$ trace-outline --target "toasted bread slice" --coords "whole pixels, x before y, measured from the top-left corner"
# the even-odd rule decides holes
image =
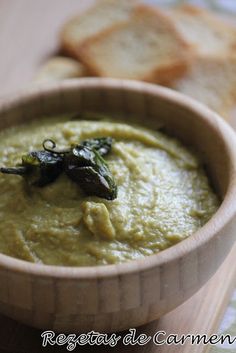
[[[91,73],[97,76],[133,79],[159,83],[171,80],[181,75],[185,69],[189,56],[189,47],[177,32],[168,17],[162,12],[145,5],[141,5],[136,7],[129,21],[120,24],[100,33],[84,43],[77,51],[78,58],[87,66]]]
[[[185,75],[174,83],[171,87],[200,101],[226,118],[228,117],[231,110],[236,104],[236,55],[229,55],[231,56],[211,57],[199,57],[194,60]]]
[[[57,56],[59,57],[53,57],[51,58],[41,67],[34,80],[34,82],[41,83],[47,82],[50,81],[55,81],[70,78],[82,77],[86,75],[86,70],[84,66],[76,60],[70,58]]]
[[[168,11],[172,20],[173,20],[182,37],[190,44],[194,45],[197,52],[202,55],[211,55],[215,54],[217,55],[229,52],[236,49],[236,27],[222,20],[211,12],[192,5],[182,5]]]
[[[93,36],[115,24],[129,19],[130,13],[135,5],[137,4],[138,0],[100,0],[92,7],[85,12],[75,17],[65,24],[62,30],[61,35],[61,42],[63,50],[73,56],[77,49],[84,41]]]

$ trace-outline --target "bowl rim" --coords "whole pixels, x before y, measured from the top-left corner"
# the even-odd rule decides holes
[[[165,87],[143,82],[108,78],[81,78],[75,79],[65,80],[59,83],[53,83],[36,86],[30,86],[20,93],[6,97],[6,96],[0,98],[0,113],[20,104],[24,101],[26,104],[39,96],[47,97],[48,93],[54,95],[73,90],[103,87],[111,89],[118,89],[142,92],[146,94],[154,94],[197,114],[208,126],[217,131],[218,136],[223,142],[227,150],[229,156],[230,166],[230,181],[224,198],[219,208],[207,223],[197,231],[187,238],[180,242],[158,253],[139,259],[117,264],[79,267],[50,265],[33,263],[6,255],[0,253],[0,268],[20,274],[25,274],[43,277],[61,278],[68,279],[90,279],[105,278],[140,272],[154,268],[178,260],[193,251],[195,251],[211,239],[225,226],[232,221],[236,213],[236,185],[235,181],[236,171],[236,136],[233,130],[218,114],[211,110],[201,103],[180,93]]]

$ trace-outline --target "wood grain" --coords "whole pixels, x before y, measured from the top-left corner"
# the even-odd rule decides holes
[[[170,313],[164,316],[159,320],[138,328],[137,334],[143,333],[152,336],[159,331],[165,331],[168,333],[174,333],[179,335],[192,333],[195,334],[210,334],[216,331],[217,326],[227,304],[229,296],[235,284],[236,268],[232,264],[235,260],[236,247],[234,247],[227,259],[213,278],[201,290],[185,303]],[[63,347],[49,347],[41,348],[42,341],[41,336],[42,331],[34,329],[18,323],[8,318],[1,316],[0,319],[1,327],[0,332],[1,352],[25,353],[58,352],[69,352]],[[126,346],[119,344],[114,348],[110,349],[103,347],[96,347],[96,352],[131,353],[135,352],[142,353],[204,353],[210,347],[202,346],[192,346],[188,343],[183,346],[159,346],[149,343],[143,347],[135,346]],[[78,348],[81,353],[86,353],[95,352],[93,347],[86,346]],[[122,338],[128,332],[122,333]]]
[[[42,0],[35,2],[28,0],[0,0],[0,43],[1,57],[0,78],[2,83],[0,87],[0,94],[3,95],[17,91],[21,88],[28,85],[41,63],[50,55],[58,50],[58,31],[63,21],[76,11],[87,7],[91,1],[87,0],[74,1],[62,0]],[[218,272],[205,287],[184,304],[158,321],[144,327],[140,328],[140,332],[151,334],[159,330],[173,331],[179,334],[193,332],[197,333],[204,332],[209,334],[216,330],[234,284],[235,274],[235,264],[236,246]],[[36,352],[59,351],[59,348],[41,349],[40,331],[19,324],[8,318],[1,317],[0,336],[1,348],[8,352]],[[127,352],[137,351],[144,352],[170,352],[170,347],[157,347],[149,345],[141,348],[133,347],[120,347],[112,352],[118,351]],[[186,346],[171,347],[171,352],[177,353],[203,353],[207,347],[192,347]],[[88,352],[93,350],[88,347],[81,351]],[[110,351],[103,348],[98,348],[97,351]],[[43,300],[39,291],[39,300]],[[51,298],[45,298],[48,302]]]

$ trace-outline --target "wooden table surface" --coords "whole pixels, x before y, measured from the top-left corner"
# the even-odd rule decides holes
[[[58,35],[61,25],[67,18],[90,5],[94,0],[41,0],[37,1],[27,0],[0,0],[0,92],[0,99],[4,99],[5,95],[18,91],[29,85],[34,75],[45,59],[58,51]],[[161,319],[143,327],[139,328],[139,332],[145,332],[151,335],[160,330],[170,333],[185,334],[191,333],[200,334],[210,334],[216,331],[235,284],[236,270],[235,263],[236,247],[234,247],[224,264],[212,279],[193,297],[181,306]],[[0,352],[12,352],[27,353],[67,351],[56,347],[42,348],[41,331],[24,326],[4,317],[0,317]],[[136,352],[165,353],[169,352],[180,353],[204,353],[210,347],[185,345],[183,346],[157,346],[149,344],[143,347],[132,346],[111,348],[99,347],[78,347],[79,352],[88,352],[92,351],[103,352]]]

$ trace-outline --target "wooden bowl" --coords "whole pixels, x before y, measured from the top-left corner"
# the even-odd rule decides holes
[[[236,208],[236,185],[235,181],[236,161],[236,142],[234,132],[222,119],[199,103],[173,91],[153,85],[137,82],[90,78],[72,81],[41,89],[35,89],[3,102],[0,107],[0,129],[46,115],[54,115],[60,113],[82,112],[87,110],[107,113],[112,115],[123,114],[129,123],[137,119],[139,123],[155,129],[161,125],[170,133],[198,150],[201,154],[212,182],[222,201],[220,208],[207,224],[187,239],[155,255],[122,264],[92,267],[73,267],[49,266],[30,263],[0,254],[0,312],[27,324],[43,329],[52,329],[57,331],[78,332],[92,330],[104,332],[118,331],[141,325],[158,318],[182,303],[200,289],[214,273],[223,261],[234,243],[234,228]]]

